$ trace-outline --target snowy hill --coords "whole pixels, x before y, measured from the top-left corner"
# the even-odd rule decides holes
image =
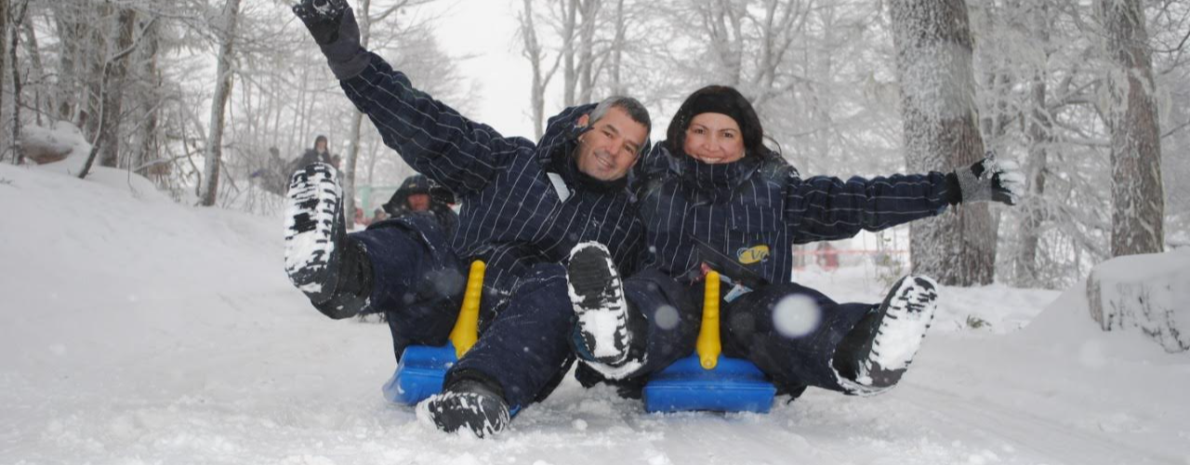
[[[386,404],[378,389],[395,368],[386,326],[327,320],[316,312],[285,278],[282,266],[282,220],[180,205],[157,193],[146,180],[101,168],[85,182],[50,169],[0,166],[0,351],[0,464],[85,463],[101,464],[258,463],[326,465],[392,463],[451,464],[839,464],[1190,464],[1190,354],[1170,355],[1137,334],[1099,332],[1089,318],[1081,288],[1062,293],[995,286],[977,289],[945,288],[935,327],[902,385],[880,398],[856,398],[812,390],[794,403],[776,405],[770,415],[644,414],[639,402],[619,399],[610,389],[585,390],[569,379],[546,403],[525,409],[507,433],[488,441],[445,435],[417,422],[411,408]],[[799,272],[798,279],[842,301],[876,301],[884,291],[868,271],[856,267],[835,273]],[[970,316],[991,324],[978,330],[965,327]]]

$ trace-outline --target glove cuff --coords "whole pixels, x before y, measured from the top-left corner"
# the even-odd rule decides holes
[[[962,190],[957,174],[954,171],[945,175],[946,191],[945,199],[949,205],[953,206],[962,202],[963,201]]]
[[[954,173],[961,190],[961,201],[967,203],[985,201],[992,201],[992,196],[991,187],[989,182],[979,178],[971,170],[961,169]]]
[[[351,44],[355,49],[353,53],[345,53],[338,51],[332,54],[326,49],[331,46],[323,47],[323,51],[327,58],[328,64],[332,72],[336,78],[342,81],[351,79],[361,74],[370,65],[370,54],[357,44]]]

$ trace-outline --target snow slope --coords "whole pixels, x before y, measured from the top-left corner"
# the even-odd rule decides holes
[[[944,288],[935,327],[902,385],[882,397],[853,398],[813,389],[794,403],[775,406],[772,414],[644,414],[638,401],[620,399],[608,388],[585,390],[569,379],[547,402],[525,409],[507,433],[488,441],[444,435],[418,422],[411,408],[387,404],[378,391],[395,366],[386,326],[322,318],[288,282],[283,272],[282,220],[179,205],[156,192],[145,180],[101,168],[85,182],[49,169],[0,166],[0,410],[0,464],[378,464],[721,464],[1190,464],[1190,404],[1184,391],[1190,384],[1190,354],[1170,355],[1137,334],[1099,332],[1087,316],[1082,289],[1060,293],[995,286],[975,289]],[[877,301],[884,291],[870,270],[855,268],[834,273],[801,272],[798,279],[844,301]],[[969,315],[992,324],[979,330],[964,329]]]

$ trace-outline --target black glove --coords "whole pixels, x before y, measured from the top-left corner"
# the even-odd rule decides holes
[[[368,65],[369,57],[360,44],[360,31],[352,10],[345,0],[303,0],[291,8],[306,26],[326,57],[331,68],[336,77],[341,80],[349,79],[361,73]]]
[[[1000,161],[996,159],[993,153],[989,152],[985,158],[966,169],[960,169],[955,172],[961,192],[962,202],[970,202],[993,201],[1012,205],[1016,204],[1023,190],[1025,178],[1019,170],[1018,164],[1013,161]]]

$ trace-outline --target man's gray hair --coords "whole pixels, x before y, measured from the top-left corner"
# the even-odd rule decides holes
[[[637,100],[631,97],[623,96],[614,96],[606,98],[602,101],[591,111],[589,119],[591,125],[603,118],[611,108],[619,108],[627,113],[632,120],[644,126],[646,130],[646,139],[651,131],[651,119],[647,108]],[[643,152],[647,147],[643,146],[639,149]]]

